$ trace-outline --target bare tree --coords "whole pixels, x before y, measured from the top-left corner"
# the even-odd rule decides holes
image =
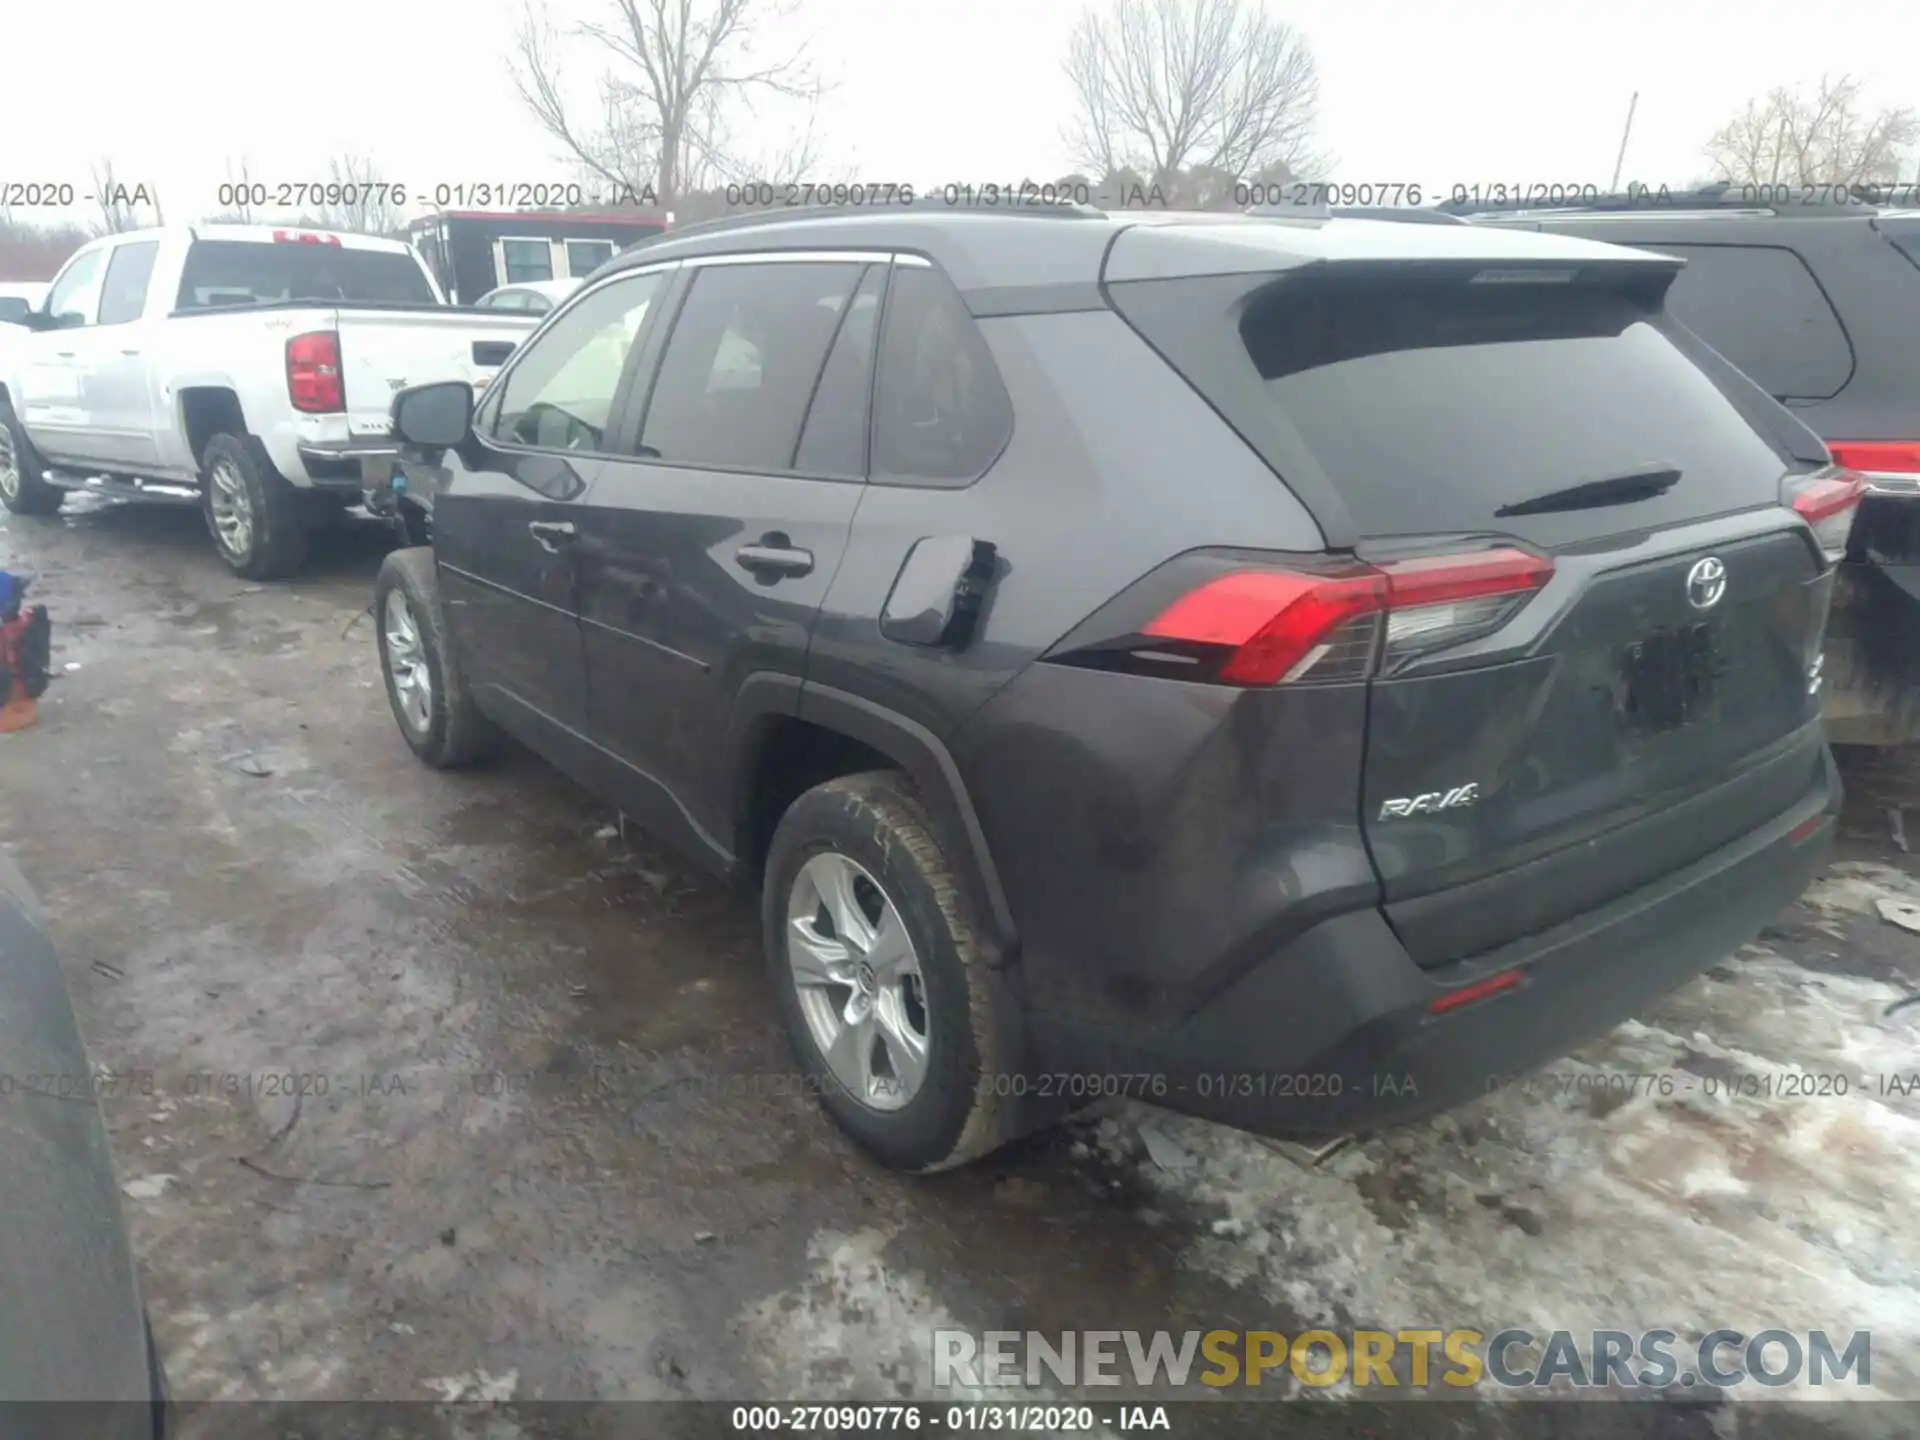
[[[92,194],[100,215],[94,226],[99,234],[120,233],[139,228],[145,223],[140,213],[142,206],[154,209],[156,223],[159,219],[157,196],[146,185],[126,183],[116,178],[112,158],[102,156],[91,165]]]
[[[1752,99],[1711,137],[1703,150],[1722,178],[1736,184],[1850,185],[1897,180],[1920,133],[1920,115],[1911,106],[1872,107],[1866,102],[1864,81],[1846,74],[1822,77],[1810,94],[1805,87],[1777,87],[1762,98]]]
[[[792,0],[605,0],[607,18],[574,26],[569,35],[603,52],[596,106],[588,113],[570,103],[559,70],[566,39],[544,12],[528,6],[518,35],[512,73],[519,95],[538,121],[585,172],[624,192],[653,190],[659,204],[668,207],[685,191],[742,175],[742,163],[732,132],[741,111],[751,112],[756,99],[778,97],[816,105],[824,88],[802,49],[779,60],[761,57],[756,44],[762,24],[786,13]]]
[[[372,161],[359,153],[350,153],[330,159],[328,181],[318,203],[317,219],[321,228],[384,235],[399,230],[403,221],[403,207],[397,202],[393,185],[382,177]]]
[[[1077,97],[1078,116],[1068,138],[1079,162],[1104,177],[1129,168],[1164,186],[1194,167],[1239,179],[1279,162],[1293,174],[1320,170],[1325,160],[1313,150],[1318,101],[1318,69],[1305,39],[1290,26],[1265,14],[1257,0],[1112,0],[1107,9],[1084,11],[1073,32],[1065,67]]]
[[[0,211],[0,281],[50,281],[71,254],[94,237],[83,227],[69,223],[41,227],[15,218],[9,212]]]

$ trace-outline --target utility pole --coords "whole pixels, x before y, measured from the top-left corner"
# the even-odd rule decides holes
[[[1611,193],[1617,193],[1622,169],[1637,105],[1638,94],[1636,90],[1631,97],[1611,183],[1609,189]]]

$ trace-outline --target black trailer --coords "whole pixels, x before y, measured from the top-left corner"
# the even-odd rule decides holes
[[[406,236],[425,258],[451,303],[470,305],[499,285],[554,279],[583,278],[622,250],[668,229],[669,218],[664,212],[636,210],[613,213],[443,211],[410,223]]]

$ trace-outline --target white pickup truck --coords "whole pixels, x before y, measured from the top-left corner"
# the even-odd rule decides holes
[[[78,250],[54,279],[41,307],[0,324],[0,502],[16,514],[50,515],[71,488],[200,503],[222,557],[237,573],[256,580],[293,575],[305,559],[308,531],[360,499],[360,459],[390,452],[389,406],[396,390],[437,379],[483,384],[544,316],[449,307],[418,254],[405,243],[356,235],[270,227],[207,225],[169,227],[109,235]]]

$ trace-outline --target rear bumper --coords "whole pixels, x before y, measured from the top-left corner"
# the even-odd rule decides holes
[[[1140,1036],[1045,1015],[1035,1016],[1036,1074],[1027,1083],[1088,1094],[1126,1094],[1259,1133],[1323,1138],[1411,1120],[1473,1099],[1601,1034],[1749,940],[1809,884],[1831,848],[1842,791],[1831,755],[1823,755],[1820,778],[1795,804],[1766,825],[1668,877],[1545,931],[1457,965],[1422,970],[1377,908],[1347,912],[1307,930],[1173,1030]],[[1436,1016],[1431,1002],[1488,978],[1518,970],[1517,985]]]
[[[363,474],[371,469],[382,472],[399,454],[390,440],[331,442],[302,442],[296,447],[305,483],[314,488],[358,493],[363,490]]]

